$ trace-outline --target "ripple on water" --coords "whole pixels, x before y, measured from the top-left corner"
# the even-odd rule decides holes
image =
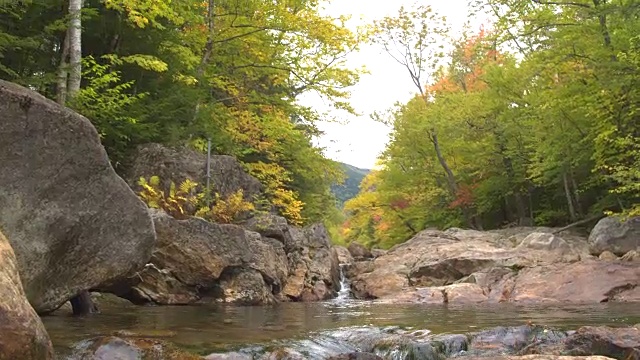
[[[290,339],[303,339],[311,332],[359,326],[399,326],[403,328],[427,329],[434,333],[462,333],[491,327],[521,325],[528,322],[565,329],[572,329],[586,325],[608,325],[613,326],[640,323],[640,305],[618,303],[588,305],[518,306],[507,304],[488,306],[434,306],[377,304],[369,302],[332,302],[321,303],[284,303],[273,306],[255,307],[212,306],[120,307],[114,308],[104,307],[101,314],[87,318],[74,318],[64,315],[47,316],[42,318],[57,349],[63,352],[74,343],[94,336],[107,335],[125,331],[150,337],[163,337],[181,346],[204,352],[224,348],[236,348],[244,344],[267,343],[273,340]]]

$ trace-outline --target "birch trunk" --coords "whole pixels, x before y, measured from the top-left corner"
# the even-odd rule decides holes
[[[81,18],[82,0],[70,0],[69,5],[69,12],[71,19],[68,31],[69,43],[69,78],[67,92],[67,97],[72,98],[80,89],[81,77],[82,71],[81,62],[82,58],[81,35]]]
[[[66,31],[61,50],[60,63],[58,67],[57,79],[56,100],[59,104],[64,106],[66,102],[67,92],[68,70],[68,63],[67,59],[69,54],[69,34],[68,30]]]

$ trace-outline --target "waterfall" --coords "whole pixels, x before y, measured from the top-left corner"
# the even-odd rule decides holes
[[[351,289],[349,279],[346,277],[344,267],[345,269],[346,264],[340,264],[339,268],[340,280],[340,289],[337,296],[334,300],[338,301],[342,301],[346,300],[351,299]]]

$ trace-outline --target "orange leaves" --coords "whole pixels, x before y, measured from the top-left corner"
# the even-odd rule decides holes
[[[500,53],[496,50],[493,42],[485,30],[481,28],[480,32],[476,35],[467,38],[457,44],[451,55],[451,63],[448,68],[442,70],[435,82],[431,85],[426,87],[426,91],[429,95],[434,96],[455,92],[474,92],[483,90],[487,88],[486,84],[482,79],[485,73],[485,66],[492,63],[499,63],[504,60]]]

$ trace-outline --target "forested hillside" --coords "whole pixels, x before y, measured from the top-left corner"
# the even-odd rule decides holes
[[[248,1],[52,0],[0,1],[0,78],[24,85],[76,110],[91,120],[98,130],[116,171],[127,166],[127,157],[137,145],[150,142],[193,147],[204,151],[207,138],[212,140],[213,153],[234,155],[265,187],[269,202],[294,224],[323,220],[337,212],[330,186],[343,178],[339,165],[324,157],[320,149],[312,145],[312,138],[320,133],[314,124],[321,116],[312,109],[301,105],[296,100],[303,94],[313,92],[338,109],[350,111],[347,88],[358,80],[358,72],[344,67],[344,56],[357,48],[360,36],[343,27],[343,19],[334,19],[320,15],[318,1]]]
[[[344,172],[344,182],[340,184],[332,185],[332,191],[338,202],[339,207],[342,207],[346,201],[354,197],[358,194],[360,184],[364,178],[370,171],[369,169],[363,169],[344,163],[339,163]]]
[[[357,240],[369,245],[387,247],[405,240],[425,227],[466,227],[484,229],[521,225],[564,225],[607,212],[640,214],[640,2],[633,0],[608,1],[604,0],[542,1],[482,0],[474,4],[475,11],[488,13],[495,22],[482,29],[452,40],[444,19],[425,6],[414,9],[402,9],[397,16],[378,20],[373,31],[373,41],[382,45],[415,84],[416,97],[378,117],[392,127],[391,140],[382,157],[384,168],[369,174],[360,187],[360,194],[345,205],[349,217],[341,230],[348,241]]]

